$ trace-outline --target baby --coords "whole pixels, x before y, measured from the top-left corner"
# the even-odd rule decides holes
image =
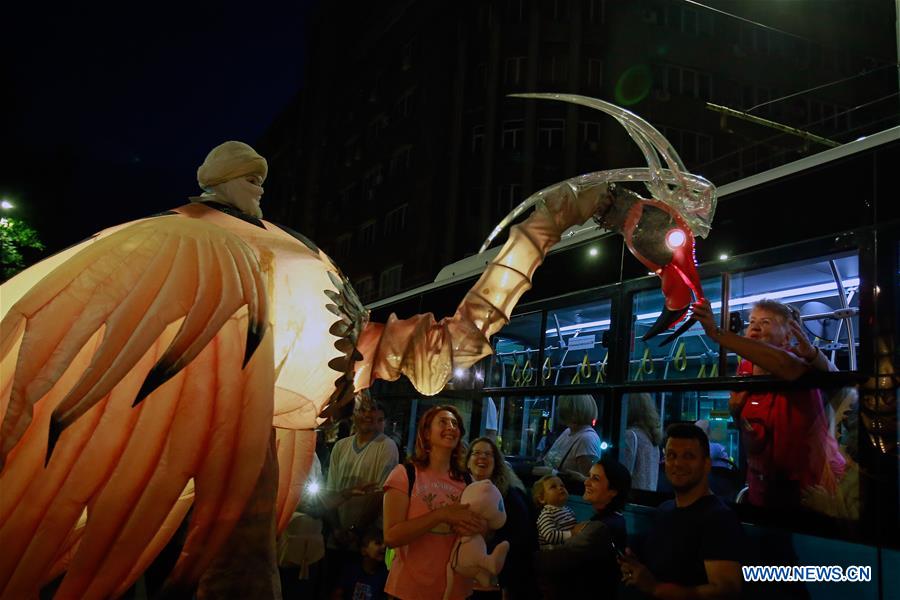
[[[554,475],[546,475],[534,483],[533,494],[535,505],[542,508],[537,520],[538,538],[541,549],[546,549],[561,544],[572,536],[572,530],[576,524],[575,516],[572,510],[566,506],[568,493],[562,480]]]

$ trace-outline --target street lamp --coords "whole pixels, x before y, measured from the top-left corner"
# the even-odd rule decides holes
[[[3,199],[0,203],[0,207],[4,210],[8,210],[14,208],[14,206],[11,202],[6,199]]]

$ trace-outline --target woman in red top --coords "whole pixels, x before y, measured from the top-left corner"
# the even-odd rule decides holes
[[[845,463],[834,438],[830,433],[821,395],[818,389],[734,392],[728,405],[740,426],[745,449],[747,453],[749,501],[756,505],[786,507],[799,506],[803,489],[820,486],[830,492],[835,492],[837,479],[843,474]],[[694,315],[711,339],[742,356],[737,375],[772,375],[788,380],[793,380],[812,370],[830,371],[836,369],[806,337],[796,316],[789,306],[773,300],[762,300],[754,305],[744,338],[716,327],[708,300],[694,304]],[[789,346],[792,336],[798,343],[796,347]]]

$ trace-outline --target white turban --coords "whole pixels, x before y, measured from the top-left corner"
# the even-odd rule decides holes
[[[267,161],[250,146],[238,141],[228,141],[221,144],[210,151],[202,165],[198,168],[197,177],[200,187],[207,191],[214,186],[247,175],[258,175],[264,180],[267,174]]]

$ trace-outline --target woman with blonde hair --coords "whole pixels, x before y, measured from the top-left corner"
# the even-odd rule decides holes
[[[566,395],[558,397],[557,412],[558,421],[568,426],[554,442],[544,459],[546,465],[557,471],[566,479],[582,482],[586,479],[591,467],[600,457],[601,451],[599,434],[592,428],[597,416],[597,405],[592,395]]]
[[[446,566],[457,535],[483,534],[488,530],[485,520],[458,502],[466,485],[465,448],[462,439],[465,433],[459,412],[453,406],[434,406],[422,415],[417,429],[415,453],[410,464],[396,466],[385,482],[383,521],[385,545],[397,549],[384,592],[402,600],[436,600],[444,597],[446,585]],[[461,600],[471,593],[471,582],[458,576],[448,597],[452,600]]]
[[[632,475],[632,489],[638,489],[656,491],[658,481],[660,457],[659,445],[662,440],[660,421],[654,400],[650,394],[644,393],[627,394],[628,407],[627,428],[625,434],[622,462]]]

